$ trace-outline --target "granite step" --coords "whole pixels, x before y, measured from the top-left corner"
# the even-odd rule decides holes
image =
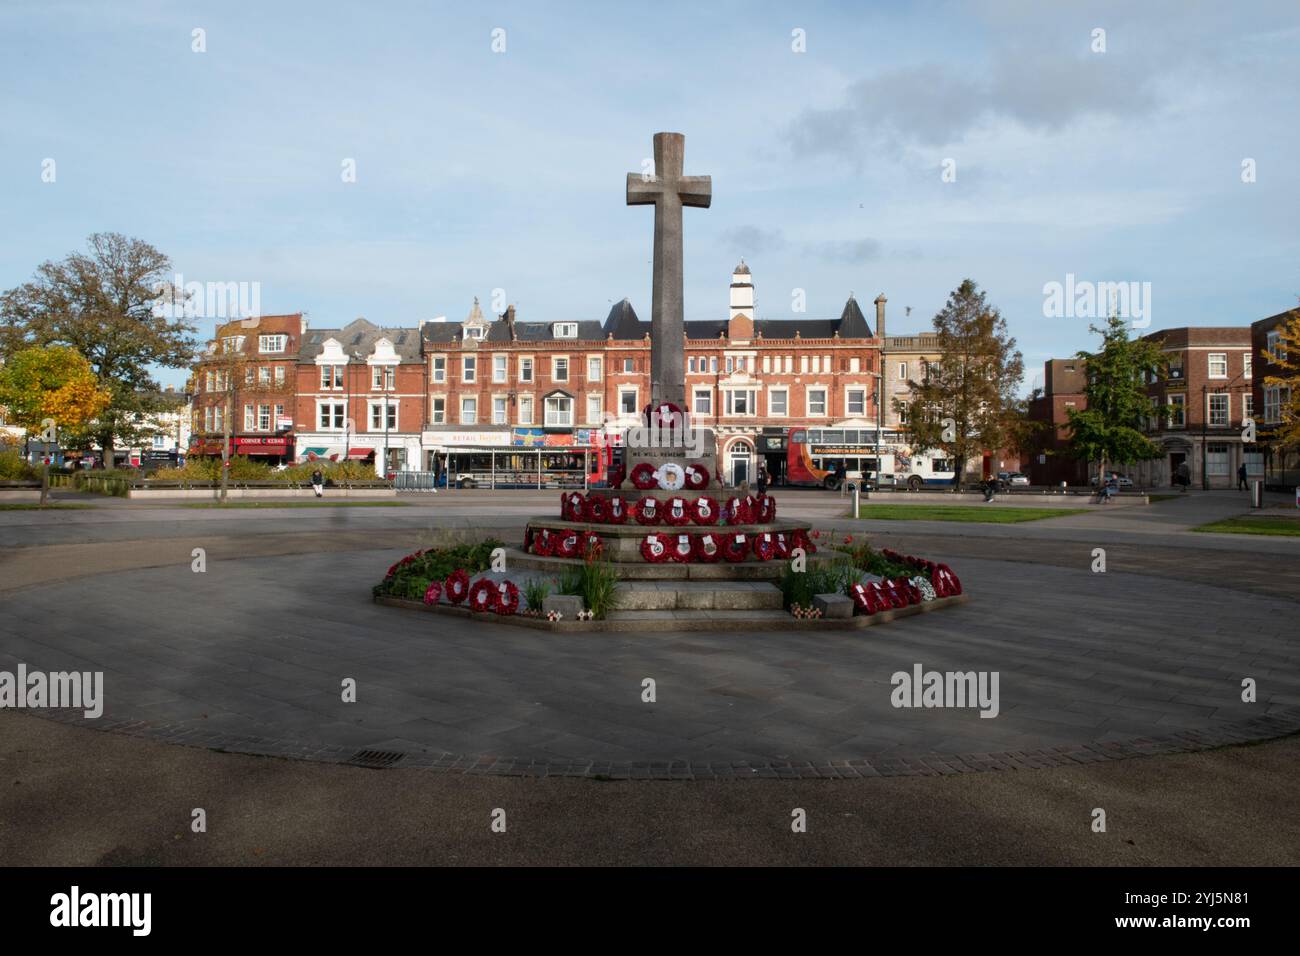
[[[626,611],[655,610],[748,610],[781,609],[783,604],[782,592],[772,584],[761,581],[630,581],[620,584],[617,591],[619,608]]]

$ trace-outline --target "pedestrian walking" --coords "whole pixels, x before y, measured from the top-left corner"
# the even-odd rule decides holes
[[[1238,490],[1248,490],[1247,475],[1247,471],[1246,464],[1240,464],[1237,472],[1238,482]]]
[[[324,476],[318,467],[312,474],[310,480],[314,493],[317,498],[323,497]]]
[[[1179,463],[1177,471],[1177,480],[1181,487],[1181,493],[1186,493],[1190,485],[1190,468],[1186,462]]]
[[[760,464],[758,469],[757,482],[757,488],[760,495],[766,495],[769,482],[769,478],[764,465]]]

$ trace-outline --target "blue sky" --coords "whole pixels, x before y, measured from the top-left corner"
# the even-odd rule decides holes
[[[463,318],[476,294],[487,305],[498,288],[526,320],[599,319],[624,295],[649,318],[652,211],[624,206],[625,173],[640,170],[656,130],[686,133],[686,172],[713,176],[713,208],[686,211],[686,317],[725,316],[730,271],[742,254],[753,268],[760,317],[790,317],[793,289],[806,290],[808,317],[836,317],[851,290],[864,305],[886,293],[891,335],[923,330],[962,278],[974,278],[1004,314],[1025,355],[1030,386],[1047,358],[1089,346],[1088,319],[1043,317],[1043,283],[1079,279],[1152,282],[1152,327],[1244,324],[1293,306],[1300,291],[1299,6],[1281,3],[560,4],[36,2],[5,0],[0,18],[0,289],[25,281],[40,262],[82,247],[88,233],[111,230],[146,239],[166,252],[187,280],[260,283],[262,312],[306,311],[314,328],[339,326],[360,315],[381,324],[414,325],[422,318]],[[192,29],[205,29],[207,53],[191,52]],[[1257,182],[1241,182],[1242,159],[1256,160]],[[56,159],[57,182],[41,182],[43,159]],[[1106,30],[1106,52],[1091,52],[1093,29]],[[340,179],[345,158],[356,160],[357,182]],[[492,52],[493,29],[505,29],[506,52]],[[956,160],[956,182],[940,181],[947,158]],[[807,52],[792,51],[793,30],[805,31]]]

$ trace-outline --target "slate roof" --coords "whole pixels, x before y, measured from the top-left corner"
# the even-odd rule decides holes
[[[298,355],[299,362],[309,363],[322,353],[325,341],[332,338],[339,341],[345,353],[358,352],[364,356],[370,355],[374,349],[375,342],[386,337],[393,345],[395,351],[403,364],[422,363],[420,330],[413,328],[383,328],[363,319],[357,319],[340,329],[310,329],[305,333]]]

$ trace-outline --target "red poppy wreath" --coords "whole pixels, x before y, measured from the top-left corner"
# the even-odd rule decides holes
[[[446,580],[444,589],[447,599],[454,604],[461,604],[465,599],[469,590],[469,574],[463,569],[457,569],[450,574]]]

